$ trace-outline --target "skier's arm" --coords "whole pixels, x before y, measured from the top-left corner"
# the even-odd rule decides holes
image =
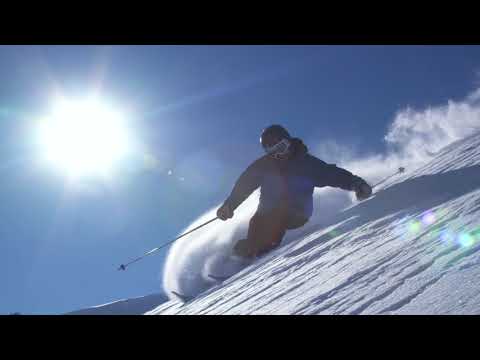
[[[231,209],[234,210],[260,186],[260,177],[258,167],[255,162],[242,173],[236,182],[233,189],[231,193],[225,202],[225,204],[228,204]]]
[[[342,168],[338,167],[334,164],[329,164],[319,159],[312,156],[312,176],[316,187],[323,187],[328,186],[350,191],[355,190],[356,184],[364,181],[359,177],[354,175],[350,172]]]

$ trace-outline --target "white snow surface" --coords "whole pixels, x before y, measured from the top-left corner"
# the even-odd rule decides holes
[[[124,299],[104,304],[75,311],[64,314],[65,315],[140,315],[156,307],[167,300],[167,296],[160,294],[153,294],[136,298]]]
[[[447,145],[430,159],[426,164],[391,178],[376,189],[373,198],[343,208],[326,217],[322,211],[304,228],[288,234],[282,247],[251,264],[222,283],[217,283],[185,304],[173,298],[145,314],[480,314],[480,308],[480,205],[480,133]],[[317,213],[322,201],[322,193],[317,193],[315,203]]]

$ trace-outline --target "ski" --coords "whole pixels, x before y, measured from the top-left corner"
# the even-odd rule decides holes
[[[186,303],[190,301],[195,298],[192,296],[187,296],[174,291],[171,291],[171,293],[178,297],[183,303]]]
[[[232,276],[234,275],[226,276],[220,276],[209,274],[208,273],[208,277],[216,281],[218,281],[222,282],[226,280]]]

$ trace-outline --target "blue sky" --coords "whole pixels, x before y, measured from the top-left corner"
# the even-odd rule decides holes
[[[303,138],[308,145],[331,140],[341,144],[353,144],[363,153],[384,151],[383,138],[395,114],[406,107],[421,108],[463,98],[479,85],[480,47],[476,46],[0,46],[0,154],[1,158],[0,197],[0,289],[0,313],[60,313],[121,299],[160,291],[161,268],[166,252],[161,252],[121,273],[116,270],[119,264],[169,240],[205,211],[224,200],[242,169],[262,153],[257,140],[262,129],[272,123],[282,123],[294,135]],[[31,131],[56,92],[75,98],[95,91],[119,107],[128,109],[135,141],[143,146],[143,153],[131,158],[110,181],[81,180],[72,189],[61,175],[38,166],[35,160],[40,150],[32,144]],[[156,168],[144,166],[143,155],[156,159]]]

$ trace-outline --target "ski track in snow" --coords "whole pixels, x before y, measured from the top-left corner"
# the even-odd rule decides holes
[[[475,135],[447,146],[425,165],[413,171],[396,176],[382,184],[373,198],[341,211],[326,226],[285,245],[185,304],[173,300],[162,304],[146,314],[465,314],[480,314],[480,288],[476,281],[480,276],[480,170],[480,135]]]

